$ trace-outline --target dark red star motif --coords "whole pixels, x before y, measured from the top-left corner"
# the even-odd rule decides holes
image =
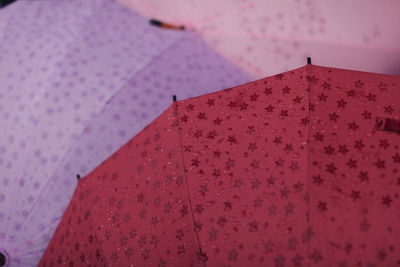
[[[293,100],[293,102],[298,104],[301,103],[302,97],[298,96],[296,96]]]
[[[289,152],[293,151],[293,145],[291,144],[286,144],[284,150],[286,153],[291,153]]]
[[[284,117],[288,117],[288,110],[281,110],[280,114],[279,115],[279,116]]]
[[[218,116],[214,121],[213,119],[214,125],[220,125],[222,121],[222,118],[221,120]]]
[[[321,102],[326,102],[328,97],[326,94],[322,93],[319,95],[318,96],[318,100]]]
[[[184,114],[181,118],[181,122],[187,122],[189,117],[185,115]]]
[[[323,178],[322,180],[321,175],[316,175],[318,176],[313,176],[313,183],[318,186],[320,186],[323,182]]]
[[[362,182],[367,182],[369,180],[368,173],[364,171],[360,171],[360,173],[358,177],[359,177]]]
[[[225,164],[227,169],[230,169],[234,167],[235,165],[235,160],[234,160],[230,158],[229,157]]]
[[[206,137],[208,139],[214,139],[217,135],[217,133],[214,129],[214,131],[209,132]]]
[[[199,120],[206,119],[206,116],[205,112],[199,112],[199,115],[198,113],[197,117]]]
[[[289,94],[291,90],[292,89],[287,86],[285,86],[282,90],[283,93],[285,94]]]
[[[194,132],[194,137],[199,138],[203,136],[203,134],[202,130],[196,130],[195,134]]]
[[[343,99],[339,100],[337,102],[337,107],[340,108],[345,108],[347,104],[347,102]]]
[[[357,80],[356,82],[355,80],[355,87],[358,88],[362,88],[364,84],[361,80]]]
[[[380,139],[380,144],[378,145],[386,150],[390,145],[387,139]]]
[[[310,82],[316,82],[320,79],[316,78],[316,76],[314,75],[312,76],[306,76],[307,81]]]
[[[377,161],[374,165],[379,169],[385,169],[385,161],[380,159],[377,159]]]
[[[379,249],[381,250],[377,250],[376,258],[380,261],[382,262],[385,261],[385,260],[387,256],[387,254],[384,249]]]
[[[249,105],[247,103],[243,102],[240,104],[240,110],[247,110],[247,109]]]
[[[237,102],[235,101],[230,101],[228,105],[228,107],[232,109],[236,107],[237,106]]]
[[[388,114],[392,114],[394,111],[393,107],[389,105],[390,106],[385,106],[384,108],[384,112]]]
[[[334,113],[329,114],[329,119],[332,121],[337,122],[337,121],[339,117],[338,113],[337,115],[336,112],[332,112]]]
[[[192,159],[192,164],[190,165],[197,167],[199,166],[200,161],[196,158],[194,159]]]
[[[267,96],[272,94],[272,88],[265,88],[264,90],[264,94],[268,95]]]
[[[200,187],[199,191],[202,196],[205,196],[208,191],[208,186],[206,185],[200,185]]]
[[[385,84],[381,82],[378,86],[379,89],[383,91],[386,91],[387,89],[387,84]]]
[[[322,255],[322,251],[318,250],[315,249],[313,253],[310,256],[310,258],[315,262],[313,263],[318,264],[321,260],[322,262],[323,257]]]
[[[224,205],[224,209],[225,211],[229,211],[232,210],[232,202],[228,201],[227,201],[222,205]]]
[[[372,119],[372,113],[365,110],[362,114],[363,118],[367,120]]]
[[[275,136],[273,142],[278,145],[279,144],[283,143],[282,142],[282,137],[280,136]]]
[[[191,152],[193,147],[192,145],[188,145],[184,146],[184,152]]]
[[[389,196],[391,195],[387,195],[383,197],[382,198],[382,205],[384,205],[388,207],[390,207],[392,202],[393,202],[393,199]]]
[[[354,147],[359,150],[362,150],[365,146],[363,140],[359,139],[361,140],[356,140],[355,143]]]
[[[327,203],[322,201],[319,201],[317,207],[317,208],[320,212],[324,212],[327,211]]]
[[[334,163],[329,163],[331,164],[327,164],[326,167],[326,171],[332,174],[336,174],[335,173],[337,169],[337,168]]]
[[[352,123],[348,123],[348,129],[351,130],[355,131],[359,129],[359,127],[357,123],[355,122],[350,122]]]
[[[304,117],[306,118],[302,118],[301,121],[301,125],[306,126],[307,126],[310,121],[308,117]]]
[[[332,89],[331,88],[331,84],[327,82],[324,82],[322,85],[323,89],[328,90]]]
[[[214,169],[212,174],[216,180],[217,179],[221,176],[221,170],[219,169]]]
[[[351,159],[349,159],[346,164],[350,169],[354,169],[357,168],[357,160]]]
[[[366,96],[368,100],[373,102],[376,101],[376,95],[371,93],[370,93]]]
[[[270,103],[265,109],[265,111],[269,113],[273,112],[274,108],[274,105],[273,107]]]
[[[230,142],[228,143],[232,145],[233,144],[237,144],[237,141],[235,136],[228,136],[228,140],[226,141]]]
[[[196,204],[196,206],[194,210],[194,212],[200,215],[205,210],[202,204]]]
[[[249,223],[249,232],[257,232],[258,230],[259,223],[255,220],[253,220],[253,221]]]
[[[193,111],[194,107],[194,105],[192,104],[190,104],[186,107],[187,111]]]
[[[260,96],[256,93],[255,93],[251,95],[250,96],[250,101],[252,102],[257,101],[257,100],[259,97]]]
[[[394,163],[400,163],[400,154],[398,153],[396,153],[396,154],[392,156]]]
[[[355,97],[357,94],[355,90],[353,89],[349,90],[345,93],[347,93],[347,97]]]
[[[318,141],[323,142],[324,140],[324,135],[322,133],[318,132],[314,134],[314,137],[316,141]]]
[[[208,99],[207,104],[209,107],[213,106],[215,104],[215,100],[213,99]]]
[[[220,157],[222,153],[218,150],[214,151],[213,152],[213,157],[216,158],[220,158]]]
[[[227,221],[228,220],[224,217],[226,216],[220,216],[217,222],[217,223],[220,227],[224,227],[226,225]]]
[[[352,190],[352,194],[351,192],[350,196],[353,200],[354,201],[359,200],[357,199],[361,199],[360,192],[361,191],[358,191]]]
[[[333,155],[333,154],[335,150],[332,146],[333,145],[328,144],[330,145],[324,147],[325,153],[325,154],[332,155]]]
[[[252,134],[255,132],[255,128],[254,125],[250,125],[252,126],[248,126],[247,131],[247,133]]]
[[[257,144],[254,142],[250,143],[249,142],[248,149],[251,150],[253,152],[255,152],[253,151],[257,149]]]

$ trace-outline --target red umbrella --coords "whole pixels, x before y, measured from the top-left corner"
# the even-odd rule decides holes
[[[400,263],[400,202],[399,198],[400,182],[400,116],[400,77],[314,66],[310,64],[295,70],[222,91],[176,102],[152,123],[79,183],[72,200],[39,266],[79,265],[150,266],[393,266]]]

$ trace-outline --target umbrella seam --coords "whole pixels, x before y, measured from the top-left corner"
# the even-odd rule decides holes
[[[194,230],[197,242],[200,255],[201,257],[202,251],[199,235],[195,228],[195,219],[190,196],[189,191],[189,183],[187,177],[187,172],[184,159],[184,155],[182,147],[182,139],[181,128],[179,124],[178,108],[178,104],[179,103],[175,102],[173,103],[175,112],[174,113],[176,117],[177,128],[179,143],[179,149],[181,153],[181,158],[183,166],[183,170],[185,179],[186,189],[186,193],[189,204],[192,220],[192,226]],[[203,266],[206,266],[205,262],[203,262]]]
[[[307,160],[307,211],[307,227],[306,231],[309,231],[310,227],[311,227],[310,222],[310,189],[310,181],[309,183],[310,177],[310,163],[311,141],[311,122],[312,124],[311,115],[311,107],[310,109],[311,101],[311,82],[306,76],[306,82],[308,82],[307,90],[309,103],[308,104],[308,117],[310,121],[308,125],[308,139]],[[310,76],[311,72],[311,68],[314,67],[310,64],[306,66],[306,71],[308,76]],[[307,243],[307,255],[310,255],[310,246],[311,238],[310,238]],[[310,262],[308,262],[308,266],[310,266]]]

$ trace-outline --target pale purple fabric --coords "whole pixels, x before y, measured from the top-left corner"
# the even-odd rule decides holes
[[[210,49],[193,33],[159,29],[149,25],[147,20],[109,0],[85,0],[81,1],[19,1],[0,11],[0,74],[0,248],[9,254],[12,266],[31,266],[37,264],[68,203],[76,185],[76,173],[84,176],[137,133],[170,105],[174,93],[179,99],[195,96],[233,86],[251,80],[248,76]]]

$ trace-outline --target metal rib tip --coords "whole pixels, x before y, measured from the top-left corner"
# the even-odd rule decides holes
[[[183,26],[179,26],[163,22],[159,20],[154,19],[150,19],[149,21],[151,25],[166,29],[179,30],[185,30],[185,27]]]

